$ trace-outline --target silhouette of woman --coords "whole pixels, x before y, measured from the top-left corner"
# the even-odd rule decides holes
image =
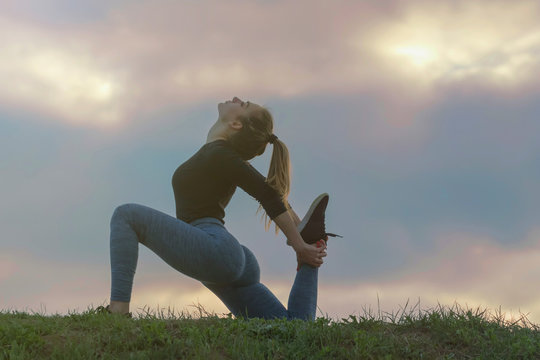
[[[140,204],[130,203],[118,206],[113,213],[110,225],[111,297],[106,311],[131,315],[129,308],[133,281],[138,259],[138,244],[142,243],[175,269],[184,274],[198,280],[219,297],[235,316],[313,320],[316,314],[318,271],[326,255],[326,244],[323,238],[315,244],[305,242],[297,228],[301,221],[287,201],[290,182],[290,169],[288,148],[273,133],[273,118],[267,109],[254,103],[244,102],[234,96],[233,100],[218,104],[218,119],[209,131],[206,143],[190,158],[179,166],[173,174],[172,183],[176,206],[176,218]],[[290,292],[287,310],[267,287],[261,283],[258,263],[252,252],[238,241],[224,226],[225,209],[238,185],[260,203],[257,212],[265,208],[265,231],[269,228],[271,221],[275,222],[277,236],[279,227],[296,253],[298,266],[294,283]],[[263,154],[269,142],[273,144],[273,151],[267,179],[247,162],[254,157]]]

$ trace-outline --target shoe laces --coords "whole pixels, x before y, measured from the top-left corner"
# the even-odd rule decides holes
[[[325,232],[325,236],[339,237],[343,238],[343,236],[331,233],[329,233]]]
[[[343,238],[343,236],[332,233],[330,233],[326,232],[326,230],[325,225],[326,225],[324,220],[324,218],[322,224],[323,224],[322,228],[323,226],[323,233],[324,237],[329,236],[335,237],[339,237]]]

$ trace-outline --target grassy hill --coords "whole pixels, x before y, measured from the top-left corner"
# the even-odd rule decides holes
[[[119,315],[97,313],[93,308],[78,314],[73,312],[66,316],[33,314],[11,311],[0,311],[0,359],[7,359],[209,359],[475,359],[540,359],[540,328],[523,316],[516,321],[506,321],[500,311],[493,314],[481,309],[463,309],[459,306],[439,307],[425,311],[415,308],[409,310],[403,309],[394,314],[366,311],[361,315],[354,315],[338,320],[322,317],[313,322],[252,319],[236,319],[228,315],[210,314],[200,307],[195,315],[184,312],[177,314],[162,311],[152,312],[144,309],[131,319]]]

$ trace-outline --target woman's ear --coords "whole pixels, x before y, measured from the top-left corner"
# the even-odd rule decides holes
[[[229,121],[229,126],[233,128],[235,130],[240,130],[243,126],[242,122],[240,120],[236,119],[230,122]]]

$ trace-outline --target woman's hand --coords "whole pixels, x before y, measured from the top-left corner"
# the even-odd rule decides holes
[[[297,228],[289,211],[285,211],[273,219],[283,232],[287,238],[297,255],[298,267],[304,263],[314,267],[319,267],[324,262],[322,258],[326,256],[326,244],[324,239],[319,240],[319,247],[315,244],[308,244],[304,242]],[[326,241],[328,238],[326,235],[325,237]]]
[[[320,267],[323,263],[323,257],[327,256],[326,249],[326,244],[324,240],[320,240],[314,244],[309,244],[305,243],[300,249],[296,250],[297,260],[298,266],[297,270],[299,269],[300,265],[305,263],[314,267]]]

